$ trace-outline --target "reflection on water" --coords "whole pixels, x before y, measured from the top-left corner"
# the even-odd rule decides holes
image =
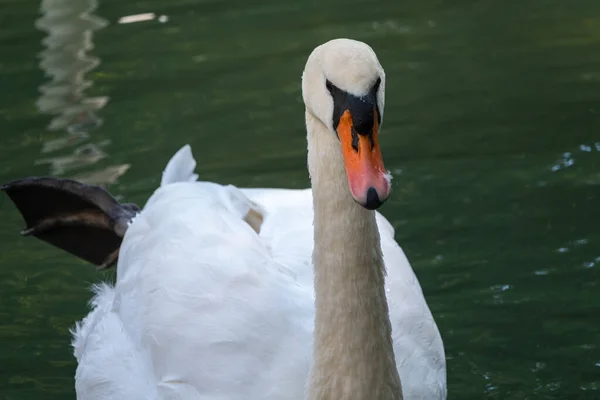
[[[49,34],[42,42],[46,48],[40,54],[41,61],[39,66],[52,80],[40,87],[41,95],[36,104],[41,113],[55,115],[47,129],[54,131],[64,130],[73,136],[82,138],[102,124],[102,120],[94,113],[106,105],[108,97],[86,97],[84,91],[92,85],[91,81],[85,79],[85,74],[100,65],[99,59],[87,53],[93,49],[93,32],[108,25],[107,21],[92,14],[97,7],[97,0],[42,0],[41,7],[42,16],[35,22],[37,28]],[[72,143],[67,139],[59,143],[53,142],[45,147],[44,152],[52,151]]]
[[[118,24],[126,24],[140,22],[155,20],[156,16],[154,13],[143,13],[141,14],[137,14],[124,16],[118,19]],[[164,15],[158,16],[158,22],[163,23],[168,22],[168,16]]]
[[[109,139],[95,144],[90,143],[79,146],[70,154],[65,156],[59,156],[48,158],[44,158],[36,160],[35,164],[51,164],[52,171],[51,175],[61,176],[69,171],[78,169],[88,165],[93,164],[107,157],[107,154],[101,149],[110,143]]]
[[[559,159],[551,167],[551,171],[554,172],[573,166],[575,163],[575,159],[574,155],[572,151],[568,151],[563,153]],[[600,142],[594,142],[596,143],[585,144],[581,144],[577,150],[582,153],[600,152]]]
[[[36,22],[34,26],[48,34],[42,42],[46,48],[39,55],[41,60],[39,66],[51,80],[40,87],[41,94],[36,103],[37,108],[42,114],[54,115],[46,129],[53,131],[63,131],[66,135],[44,142],[42,150],[42,154],[53,153],[70,147],[77,146],[70,154],[42,158],[36,161],[35,165],[50,164],[50,175],[62,176],[68,173],[96,163],[108,157],[105,149],[111,140],[92,142],[89,134],[102,125],[103,121],[96,113],[108,103],[108,96],[87,97],[84,92],[93,85],[92,81],[86,79],[85,75],[100,64],[100,59],[88,53],[93,49],[93,32],[108,26],[108,21],[93,14],[98,5],[96,0],[43,0],[40,7],[42,15]],[[117,178],[128,170],[129,164],[108,167],[100,171],[78,174],[76,178],[87,182],[101,185],[115,182]]]

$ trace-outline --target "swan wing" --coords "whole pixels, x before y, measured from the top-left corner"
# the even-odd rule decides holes
[[[139,393],[132,398],[155,398],[242,399],[252,398],[273,399],[295,399],[301,397],[310,359],[313,316],[311,291],[299,284],[289,266],[277,263],[252,227],[227,207],[222,200],[230,195],[227,187],[204,182],[191,183],[173,183],[158,189],[126,233],[119,258],[117,282],[113,290],[106,289],[90,315],[76,328],[74,343],[79,362],[77,387],[82,396],[102,384],[104,393],[114,393],[131,379],[129,374],[115,375],[106,368],[123,362],[140,372]],[[123,349],[121,354],[116,354],[115,348]]]

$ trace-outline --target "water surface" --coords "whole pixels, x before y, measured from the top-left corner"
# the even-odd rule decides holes
[[[244,186],[307,187],[300,75],[308,54],[316,45],[338,36],[367,41],[375,50],[387,73],[386,112],[381,139],[386,165],[395,175],[393,198],[381,209],[397,229],[397,239],[411,260],[445,340],[450,399],[596,399],[600,397],[600,236],[598,232],[600,183],[600,2],[595,0],[468,1],[283,1],[235,2],[196,0],[129,1],[53,0],[3,2],[0,29],[0,182],[32,175],[55,175],[103,185],[118,197],[143,204],[158,184],[161,171],[171,155],[186,142],[193,146],[201,178]],[[6,197],[0,203],[0,399],[73,399],[75,363],[69,343],[69,328],[86,314],[90,284],[114,278],[45,244],[17,235],[24,224]],[[154,12],[152,20],[120,24],[121,17]]]

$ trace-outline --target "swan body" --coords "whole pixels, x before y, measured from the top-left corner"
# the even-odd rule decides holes
[[[77,360],[76,387],[79,400],[122,399],[283,399],[304,399],[305,383],[311,362],[314,309],[311,260],[313,241],[312,190],[262,189],[239,189],[208,182],[195,182],[191,171],[163,184],[153,195],[127,231],[118,264],[116,285],[96,285],[91,312],[73,331],[73,347]],[[384,216],[376,213],[382,249],[387,269],[386,290],[392,324],[395,353],[404,355],[398,364],[405,399],[445,399],[446,377],[444,351],[440,335],[423,296],[420,286],[404,253],[394,238],[394,229]],[[258,235],[241,217],[257,204],[266,216]],[[194,166],[189,146],[185,146],[173,159]]]
[[[390,184],[379,155],[377,134],[383,113],[385,75],[371,49],[362,43],[340,39],[318,47],[309,58],[302,78],[308,138],[308,163],[313,189],[246,189],[197,180],[191,148],[186,145],[168,162],[159,187],[134,219],[128,217],[132,207],[115,214],[116,206],[105,198],[100,202],[106,213],[121,222],[129,218],[118,254],[116,285],[102,284],[95,286],[91,312],[73,328],[73,348],[77,360],[76,387],[78,400],[124,399],[276,400],[327,399],[446,399],[446,369],[443,342],[416,277],[401,247],[395,242],[393,225],[375,209],[388,197]]]

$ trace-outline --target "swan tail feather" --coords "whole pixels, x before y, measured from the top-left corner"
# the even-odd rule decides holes
[[[122,240],[130,222],[139,211],[139,207],[133,203],[123,204],[119,203],[106,191],[100,187],[84,184],[73,180],[48,177],[31,177],[13,181],[0,187],[9,197],[18,209],[26,223],[26,228],[20,233],[25,236],[32,236],[96,265],[100,269],[111,267],[117,261]]]
[[[194,173],[196,166],[196,160],[194,159],[190,145],[186,144],[172,156],[163,172],[161,182],[161,186],[179,182],[192,182],[198,180],[198,175]]]

